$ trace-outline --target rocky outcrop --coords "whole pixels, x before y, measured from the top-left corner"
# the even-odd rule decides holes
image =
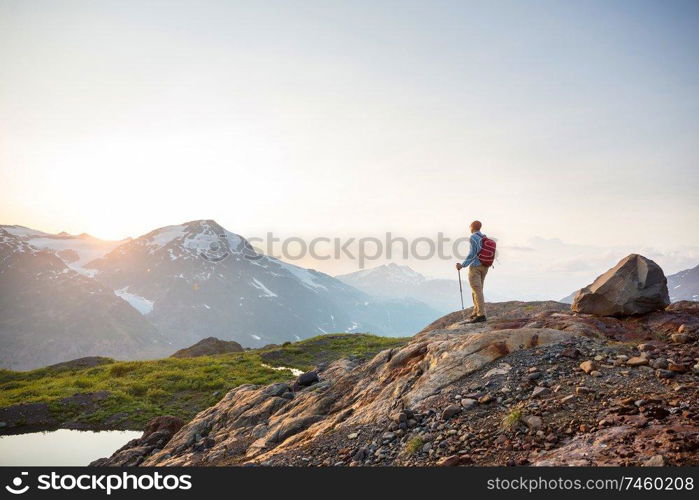
[[[244,350],[240,344],[234,341],[226,341],[213,337],[208,337],[187,348],[181,349],[174,353],[171,357],[176,358],[188,358],[211,355],[222,354],[234,352],[243,352]]]
[[[492,324],[493,321],[500,322],[508,321],[513,322],[518,320],[526,322],[536,315],[540,313],[569,312],[570,308],[569,304],[552,301],[532,301],[528,302],[518,301],[501,302],[487,303],[488,319]],[[452,327],[458,324],[469,317],[473,311],[472,307],[461,311],[457,311],[446,315],[436,320],[424,328],[420,333]]]
[[[148,422],[141,437],[130,441],[108,458],[101,458],[89,464],[91,466],[136,466],[141,464],[145,457],[163,448],[170,440],[175,433],[181,429],[184,423],[181,419],[170,416],[161,416],[155,418]]]
[[[358,365],[347,360],[335,362],[322,371],[322,381],[294,392],[288,386],[277,384],[263,388],[247,385],[233,389],[217,405],[202,412],[173,437],[166,447],[144,461],[144,465],[189,465],[215,463],[219,460],[262,461],[280,450],[303,446],[328,431],[389,420],[391,413],[414,406],[457,381],[494,361],[516,351],[564,341],[572,337],[571,333],[545,328],[526,328],[488,332],[471,332],[466,328],[444,331],[434,331],[418,337],[404,348],[384,351],[367,363]]]
[[[671,464],[697,464],[699,404],[699,309],[696,303],[677,303],[662,311],[630,317],[599,317],[562,311],[557,307],[532,313],[513,311],[485,324],[466,324],[460,314],[432,325],[401,347],[384,351],[367,361],[346,359],[320,366],[301,383],[279,383],[264,387],[245,384],[230,391],[216,405],[201,412],[161,448],[133,446],[125,457],[146,466],[178,465],[441,465],[616,464],[620,465]],[[612,443],[602,453],[585,454],[597,443]],[[630,427],[648,438],[635,440]]]
[[[644,426],[634,425],[618,425],[592,433],[579,435],[566,444],[539,457],[532,465],[537,466],[614,466],[627,465],[631,456],[636,465],[653,465],[652,459],[659,457],[663,460],[659,465],[665,465],[664,457],[674,455],[678,452],[694,453],[699,445],[699,430],[698,426],[682,425],[673,425],[669,426],[660,424],[650,425],[646,422]]]
[[[591,284],[582,289],[576,294],[571,307],[574,312],[606,316],[625,316],[641,314],[663,309],[670,304],[666,278],[661,268],[653,261],[637,254],[631,254],[623,259],[615,266],[599,277]]]

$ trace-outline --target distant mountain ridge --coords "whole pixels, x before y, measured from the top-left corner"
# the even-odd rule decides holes
[[[681,271],[667,277],[668,282],[667,284],[672,302],[682,300],[699,301],[699,264],[693,268]]]
[[[5,225],[0,227],[8,233],[37,249],[53,252],[70,268],[88,276],[92,275],[92,271],[85,268],[86,264],[93,260],[101,257],[118,246],[130,240],[130,238],[118,241],[101,240],[86,233],[78,235],[71,235],[65,232],[52,234],[17,225]]]
[[[379,301],[323,273],[303,268],[257,253],[242,236],[230,232],[211,220],[202,220],[158,229],[122,245],[100,259],[90,263],[89,267],[96,269],[98,277],[135,305],[148,310],[147,317],[169,340],[178,345],[187,346],[205,337],[213,336],[226,340],[235,340],[248,347],[260,347],[266,344],[304,338],[321,333],[371,331],[386,334],[408,333],[414,326],[410,319],[420,315],[420,307],[411,313],[407,304]],[[419,322],[427,320],[434,312],[422,305],[423,315]]]
[[[459,286],[458,280],[429,278],[407,266],[391,263],[364,270],[336,276],[336,278],[369,294],[380,297],[390,298],[395,300],[408,299],[417,300],[426,304],[443,314],[460,309]],[[471,303],[470,293],[464,288],[464,299],[467,306]],[[500,300],[487,292],[488,301]],[[464,281],[463,286],[467,288],[468,284]]]
[[[20,369],[42,366],[75,358],[96,355],[142,358],[157,355],[168,346],[150,323],[106,286],[68,266],[52,249],[40,249],[31,245],[24,236],[9,232],[0,226],[0,367]]]
[[[138,238],[115,242],[103,242],[87,236],[53,235],[17,226],[2,226],[8,254],[15,257],[0,261],[0,274],[12,271],[6,267],[9,262],[22,263],[17,267],[25,273],[25,280],[3,281],[3,301],[17,313],[2,315],[13,319],[2,324],[2,338],[6,340],[0,355],[0,365],[17,369],[40,366],[78,357],[102,355],[128,359],[162,356],[211,336],[253,347],[305,338],[321,333],[370,331],[381,335],[406,335],[414,333],[434,319],[439,312],[415,300],[378,299],[323,273],[299,267],[256,253],[244,238],[227,230],[211,220],[200,220],[157,229]],[[107,338],[120,339],[114,331],[131,333],[105,350],[104,344],[89,345],[92,330],[81,319],[81,314],[102,316]],[[36,260],[49,261],[61,280],[40,286],[31,273]],[[67,287],[80,288],[80,294],[101,297],[102,302],[90,301],[90,311],[82,311],[79,298],[65,304],[58,298]],[[31,294],[17,295],[22,283],[37,283]],[[36,339],[53,339],[53,348],[37,353],[37,347],[46,345]],[[56,298],[40,306],[31,297],[41,294]],[[70,324],[61,320],[68,310],[72,311]],[[54,322],[42,319],[50,309]],[[119,352],[119,343],[133,348]],[[78,338],[82,341],[69,347],[72,338]],[[128,319],[129,329],[119,323]],[[12,304],[6,297],[14,297]]]

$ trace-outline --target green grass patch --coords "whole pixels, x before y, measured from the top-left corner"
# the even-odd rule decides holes
[[[412,438],[406,443],[405,450],[409,455],[413,455],[419,452],[423,447],[425,443],[424,443],[423,439],[418,436]]]
[[[273,366],[282,366],[304,370],[308,370],[321,363],[328,362],[342,358],[351,357],[363,359],[371,358],[380,351],[405,345],[410,338],[381,337],[367,334],[327,334],[293,343],[285,343],[280,346],[257,351],[263,362]]]
[[[522,422],[523,414],[521,408],[515,408],[510,411],[502,420],[502,426],[506,429],[512,429]]]
[[[369,358],[381,350],[406,344],[407,339],[389,338],[363,334],[330,334],[267,349],[192,358],[167,358],[148,361],[112,362],[97,366],[82,368],[43,368],[27,372],[0,371],[0,408],[23,403],[48,403],[52,414],[62,422],[74,419],[98,426],[139,429],[154,416],[169,414],[188,420],[200,411],[214,404],[229,390],[243,384],[263,385],[293,379],[290,371],[271,368],[281,366],[307,370],[321,363],[347,357]],[[88,408],[60,401],[77,393],[90,393],[108,390],[109,396]]]

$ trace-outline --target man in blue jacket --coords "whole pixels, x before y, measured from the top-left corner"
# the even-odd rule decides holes
[[[472,290],[472,295],[474,307],[470,319],[469,323],[478,323],[486,321],[486,314],[485,301],[483,291],[483,283],[489,267],[482,265],[478,257],[481,250],[484,235],[480,231],[482,226],[481,222],[476,220],[470,224],[470,251],[463,263],[456,263],[457,271],[468,266],[468,280]]]

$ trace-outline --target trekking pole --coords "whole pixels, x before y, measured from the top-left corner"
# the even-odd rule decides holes
[[[457,269],[459,282],[460,296],[461,300],[462,316],[463,314],[464,306],[463,299],[462,280],[461,282],[460,268],[458,271]]]

